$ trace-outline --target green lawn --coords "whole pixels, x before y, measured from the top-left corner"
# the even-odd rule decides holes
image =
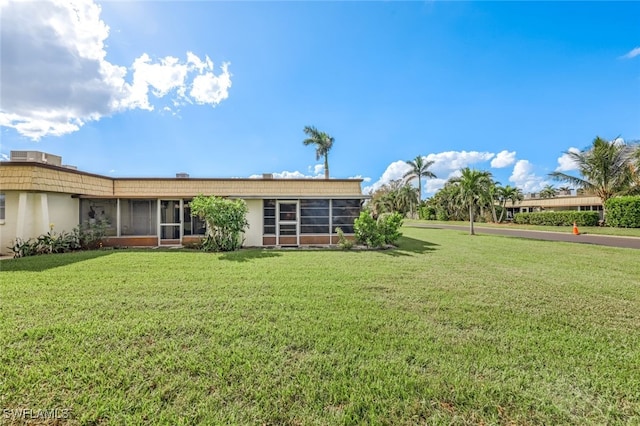
[[[0,267],[0,409],[70,409],[71,424],[448,424],[640,424],[640,264],[636,250],[481,235],[472,238],[462,231],[407,228],[399,250],[372,252],[247,250],[227,255],[180,251],[99,251],[1,261]]]
[[[572,227],[568,226],[551,226],[529,225],[506,223],[497,224],[495,223],[479,223],[477,222],[473,225],[480,228],[487,227],[513,229],[519,229],[539,231],[572,233]],[[621,236],[640,237],[640,228],[623,228],[601,227],[591,227],[579,226],[580,234],[593,234],[606,235]],[[414,220],[406,220],[406,224],[437,224],[469,226],[469,221],[436,221]]]

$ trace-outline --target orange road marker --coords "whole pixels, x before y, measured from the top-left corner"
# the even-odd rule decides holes
[[[573,233],[574,235],[578,235],[580,234],[576,222],[574,222],[573,225]]]

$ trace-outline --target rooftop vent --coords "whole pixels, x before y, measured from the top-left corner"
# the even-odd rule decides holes
[[[273,179],[273,174],[271,173],[263,173],[262,178],[265,179]]]
[[[57,166],[62,166],[62,157],[55,155],[42,152],[38,151],[10,151],[10,161],[23,162],[35,162]]]
[[[181,173],[176,173],[176,178],[184,178],[182,179],[188,178],[190,177],[188,173],[180,172]]]

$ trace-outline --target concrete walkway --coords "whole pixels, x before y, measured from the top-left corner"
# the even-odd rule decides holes
[[[558,241],[599,245],[624,248],[640,249],[640,238],[636,237],[631,237],[613,236],[589,234],[572,235],[572,228],[568,228],[568,232],[561,232],[539,231],[516,229],[495,228],[489,227],[475,226],[475,232],[481,234],[491,234],[533,239],[551,241]],[[451,225],[420,223],[415,223],[405,226],[412,227],[438,229],[449,229],[469,232],[469,227],[460,225]]]

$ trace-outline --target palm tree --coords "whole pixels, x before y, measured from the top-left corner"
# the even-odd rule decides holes
[[[461,170],[461,176],[452,180],[453,183],[459,187],[458,201],[461,206],[468,208],[470,224],[470,235],[475,235],[474,226],[474,222],[476,210],[486,197],[493,182],[491,173],[487,171],[474,170],[467,167]]]
[[[500,217],[498,222],[502,222],[506,206],[507,201],[511,201],[512,205],[514,205],[524,199],[524,196],[522,192],[519,188],[508,185],[499,189],[498,198],[501,204],[502,209]]]
[[[418,156],[413,160],[409,160],[405,163],[410,166],[411,169],[403,176],[408,182],[416,178],[418,179],[418,204],[421,204],[422,200],[421,198],[422,192],[422,178],[436,178],[436,175],[428,169],[434,164],[434,161],[424,161],[424,158],[422,156]]]
[[[406,213],[410,213],[413,215],[419,202],[419,194],[418,189],[414,187],[408,183],[406,183],[396,192],[396,211],[406,215]]]
[[[556,196],[557,194],[557,190],[551,185],[546,185],[540,192],[540,198],[552,198]]]
[[[500,193],[502,187],[501,187],[499,182],[492,181],[492,182],[486,194],[486,198],[485,203],[490,207],[492,215],[492,219],[494,223],[498,222],[497,214],[495,206],[497,201],[499,201],[499,197]]]
[[[576,177],[560,172],[549,173],[551,177],[557,180],[567,182],[577,187],[593,193],[601,199],[603,206],[603,219],[606,215],[605,204],[608,199],[618,195],[624,195],[632,189],[633,183],[634,162],[633,158],[635,147],[621,143],[616,140],[609,142],[597,136],[593,141],[591,146],[580,152],[565,152],[576,164],[581,177]]]
[[[334,142],[334,138],[324,132],[319,131],[313,126],[305,126],[303,131],[308,137],[303,142],[304,146],[312,145],[316,145],[316,160],[318,160],[322,157],[324,157],[324,167],[325,179],[329,179],[328,153],[331,149]]]
[[[572,188],[568,186],[562,186],[558,188],[558,193],[561,195],[571,195]]]

